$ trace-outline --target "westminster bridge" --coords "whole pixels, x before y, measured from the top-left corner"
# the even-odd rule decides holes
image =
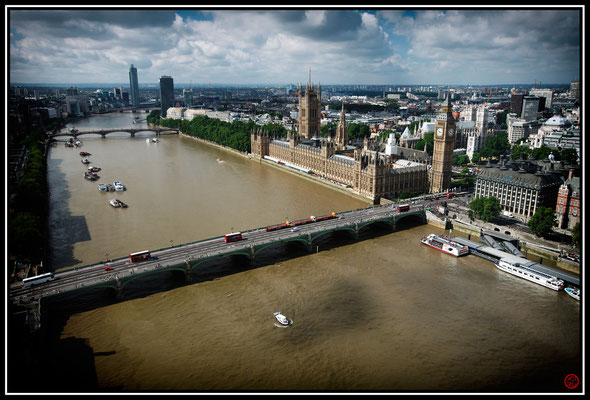
[[[394,232],[399,221],[405,219],[413,219],[420,223],[426,223],[426,214],[422,205],[412,205],[408,211],[398,212],[395,203],[349,211],[337,214],[335,218],[300,225],[295,228],[289,227],[269,232],[263,227],[242,232],[243,240],[226,243],[223,235],[216,237],[194,242],[172,246],[152,251],[150,260],[132,263],[128,257],[105,261],[55,273],[53,281],[23,288],[22,282],[11,285],[9,296],[12,303],[17,306],[38,305],[42,298],[58,296],[68,293],[82,292],[91,288],[111,288],[119,299],[124,299],[123,290],[128,283],[146,276],[167,271],[178,271],[186,276],[187,281],[191,282],[191,274],[193,270],[200,268],[206,269],[206,262],[230,256],[246,256],[252,264],[260,252],[278,243],[298,242],[304,245],[310,253],[314,248],[314,241],[321,236],[337,231],[348,231],[356,240],[362,228],[375,224],[388,224]],[[131,253],[139,249],[131,249]]]

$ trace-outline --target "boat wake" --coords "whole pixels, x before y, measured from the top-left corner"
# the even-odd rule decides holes
[[[290,325],[283,325],[276,323],[274,323],[275,326],[279,328],[287,328],[291,327],[291,326],[293,322],[292,319],[289,324]]]

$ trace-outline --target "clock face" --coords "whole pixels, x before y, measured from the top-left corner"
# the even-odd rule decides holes
[[[450,135],[448,136],[453,136],[454,132],[454,129],[449,129],[448,134]]]
[[[438,136],[442,136],[443,132],[443,129],[442,128],[438,128],[437,130],[437,134]]]

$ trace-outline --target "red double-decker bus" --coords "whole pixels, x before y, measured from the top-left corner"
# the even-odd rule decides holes
[[[402,212],[409,211],[410,207],[410,205],[406,204],[404,205],[399,205],[397,206],[397,210],[398,212]]]
[[[129,255],[131,262],[136,262],[140,261],[149,260],[151,257],[150,251],[148,250],[132,253]]]
[[[224,235],[224,238],[226,243],[231,242],[239,241],[243,239],[242,236],[241,232],[235,232],[237,233],[232,233]]]

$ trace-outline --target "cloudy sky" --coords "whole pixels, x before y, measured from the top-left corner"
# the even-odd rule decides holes
[[[7,55],[10,83],[129,83],[128,68],[132,63],[138,70],[139,84],[158,83],[160,75],[171,75],[175,83],[281,84],[307,82],[311,68],[313,82],[324,84],[498,84],[568,83],[580,78],[582,14],[579,9],[554,8],[504,9],[376,9],[234,9],[91,9],[85,8],[53,10],[38,8],[8,9],[10,48]]]

